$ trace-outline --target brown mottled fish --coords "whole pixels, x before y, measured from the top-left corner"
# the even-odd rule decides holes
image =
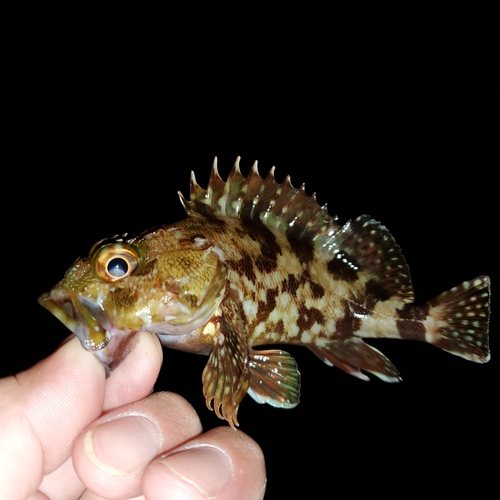
[[[381,352],[364,342],[362,338],[387,338],[421,340],[469,360],[482,363],[488,361],[489,277],[481,276],[457,286],[422,305],[413,304],[414,296],[408,268],[398,246],[385,227],[365,214],[342,225],[301,188],[293,188],[288,177],[281,185],[275,181],[273,168],[265,180],[260,177],[255,163],[246,179],[241,175],[238,158],[226,182],[220,178],[215,160],[207,190],[201,189],[192,173],[190,201],[179,194],[188,216],[184,220],[132,237],[116,237],[96,243],[87,257],[78,259],[59,284],[39,298],[41,304],[59,318],[104,365],[108,374],[121,362],[132,347],[131,337],[140,329],[157,334],[164,346],[210,356],[202,376],[206,404],[234,428],[239,404],[247,392],[258,402],[289,409],[299,403],[300,377],[295,360],[283,350],[255,350],[256,346],[274,344],[305,345],[326,363],[367,381],[366,371],[390,383],[401,380],[397,369]]]

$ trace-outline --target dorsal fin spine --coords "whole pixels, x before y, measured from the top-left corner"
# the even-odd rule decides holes
[[[220,176],[217,167],[217,157],[214,161],[206,191],[199,186],[193,174],[191,178],[190,200],[186,201],[181,195],[181,201],[188,214],[198,213],[207,216],[232,217],[250,221],[259,221],[273,230],[285,233],[291,237],[304,239],[324,249],[325,239],[336,233],[340,227],[336,222],[336,218],[329,216],[325,206],[320,207],[316,200],[316,195],[307,196],[304,183],[298,188],[294,187],[288,175],[280,185],[275,178],[275,167],[271,168],[264,180],[259,173],[257,160],[252,166],[246,178],[240,172],[240,157],[237,158],[225,183]]]
[[[212,168],[207,188],[207,203],[211,208],[213,213],[220,213],[220,215],[225,215],[225,201],[224,192],[226,185],[220,176],[218,170],[217,161],[217,157],[215,157]]]
[[[227,216],[240,218],[241,207],[247,191],[247,185],[240,169],[240,158],[238,156],[226,182],[227,187],[226,192],[226,206],[225,211]]]

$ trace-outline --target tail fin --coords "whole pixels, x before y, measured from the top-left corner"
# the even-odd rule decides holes
[[[481,276],[462,284],[442,293],[428,302],[429,314],[434,320],[434,325],[428,325],[427,331],[429,335],[426,339],[438,347],[453,354],[475,362],[484,363],[490,359],[488,331],[490,308],[490,281],[488,276]]]

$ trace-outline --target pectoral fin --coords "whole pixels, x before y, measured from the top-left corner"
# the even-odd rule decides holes
[[[267,403],[274,407],[285,408],[293,408],[299,403],[300,393],[300,376],[295,359],[285,352],[280,350],[268,350],[264,351],[254,351],[250,353],[248,365],[250,369],[250,387],[248,391],[249,395],[260,404]]]
[[[242,311],[238,302],[229,295],[222,300],[220,307],[220,315],[217,323],[219,328],[214,335],[214,346],[202,375],[203,391],[209,409],[213,409],[219,418],[227,420],[232,427],[238,426],[237,413],[239,405],[248,390],[250,382],[250,371],[247,363],[249,350],[246,324],[243,319]]]

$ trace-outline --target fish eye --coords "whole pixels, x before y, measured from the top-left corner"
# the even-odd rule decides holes
[[[116,257],[109,261],[107,265],[107,271],[110,276],[117,278],[121,278],[128,274],[129,267],[129,263],[125,258],[121,257]]]
[[[94,269],[97,276],[105,281],[112,282],[122,279],[130,275],[136,268],[139,261],[139,257],[137,251],[131,246],[121,243],[104,245],[98,252],[94,259]]]

